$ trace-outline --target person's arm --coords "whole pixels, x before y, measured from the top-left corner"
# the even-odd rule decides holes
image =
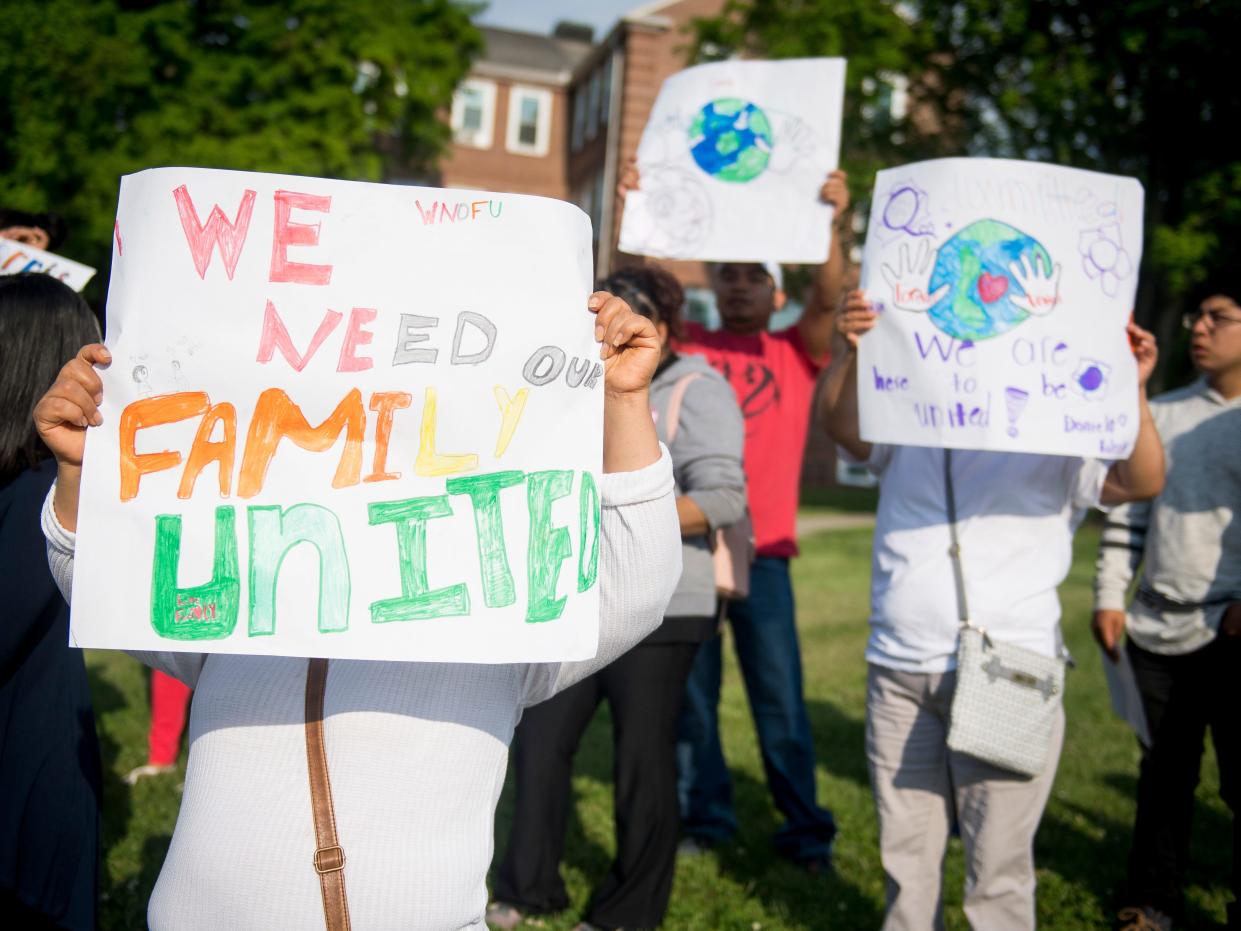
[[[660,358],[661,348],[658,335],[650,320],[633,312],[624,301],[606,292],[596,292],[588,299],[588,308],[596,314],[595,337],[601,344],[600,356],[604,361],[605,401],[604,406],[603,473],[637,471],[659,461],[660,447],[650,410],[649,385]]]
[[[1137,501],[1118,506],[1108,513],[1101,537],[1096,563],[1094,583],[1094,610],[1091,629],[1096,641],[1114,662],[1118,660],[1120,643],[1125,629],[1127,592],[1143,557],[1146,531],[1149,518],[1149,502]]]
[[[821,360],[831,347],[835,329],[834,320],[845,285],[846,259],[843,246],[844,233],[850,201],[845,171],[838,170],[830,173],[820,192],[822,200],[834,206],[828,260],[817,268],[804,311],[798,323],[798,332],[804,347],[812,358]]]
[[[1146,384],[1155,366],[1158,354],[1156,342],[1151,333],[1131,323],[1128,329],[1138,367],[1139,397],[1139,431],[1133,450],[1127,459],[1114,464],[1108,472],[1101,497],[1102,504],[1109,505],[1153,498],[1162,491],[1165,477],[1165,464],[1163,447],[1147,401]]]
[[[853,291],[847,297],[842,311],[836,318],[837,339],[835,351],[821,390],[818,403],[818,421],[833,440],[859,462],[865,462],[871,457],[873,445],[860,439],[857,386],[857,349],[860,338],[876,324],[877,315],[861,291]]]
[[[736,523],[744,516],[746,504],[746,482],[742,464],[745,431],[744,420],[731,387],[720,378],[713,376],[697,379],[684,394],[675,445],[676,469],[682,494],[676,501],[682,537],[701,536]]]

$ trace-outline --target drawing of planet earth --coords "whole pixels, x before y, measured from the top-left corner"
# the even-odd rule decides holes
[[[703,171],[723,181],[737,183],[749,182],[760,175],[767,167],[773,143],[771,124],[764,111],[752,103],[734,98],[723,98],[710,102],[702,108],[691,123],[689,134],[692,157]]]
[[[1004,222],[989,219],[977,221],[963,228],[939,247],[928,287],[930,295],[946,284],[951,290],[927,311],[930,319],[943,332],[958,339],[979,340],[996,337],[1014,328],[1030,315],[1014,304],[1011,299],[1014,295],[1023,296],[1025,291],[1009,271],[1009,266],[1019,262],[1024,253],[1038,268],[1049,269],[1053,266],[1046,249],[1030,236]]]

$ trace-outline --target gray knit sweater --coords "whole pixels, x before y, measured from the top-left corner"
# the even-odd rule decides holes
[[[680,572],[680,549],[669,456],[665,450],[660,461],[640,471],[602,475],[599,647],[595,659],[572,663],[490,665],[334,660],[330,666],[325,699],[325,742],[350,912],[354,931],[485,929],[486,873],[492,857],[494,813],[505,777],[509,742],[524,707],[549,697],[614,660],[657,627]],[[177,825],[147,912],[152,931],[240,931],[324,928],[323,909],[312,857],[315,846],[304,737],[305,659],[196,653],[146,653],[138,658],[196,688],[189,728],[189,761]],[[59,525],[48,497],[43,516],[52,572],[67,599],[71,594],[75,536]]]
[[[1212,603],[1208,608],[1187,611],[1159,609],[1137,600],[1129,608],[1127,632],[1142,649],[1161,654],[1184,654],[1201,648],[1214,638],[1227,602],[1241,599],[1241,397],[1228,401],[1201,381],[1152,400],[1150,407],[1165,449],[1167,475],[1164,491],[1152,501],[1136,502],[1111,510],[1104,530],[1096,568],[1095,609],[1125,610],[1129,586],[1139,565],[1144,563],[1141,585],[1159,597],[1184,604]]]
[[[651,388],[651,405],[660,441],[668,444],[672,458],[676,493],[691,498],[707,518],[711,534],[738,521],[745,514],[746,486],[742,462],[744,439],[744,421],[731,386],[698,355],[682,355],[660,371]],[[707,535],[683,539],[683,574],[667,610],[670,617],[702,617],[716,614],[716,595],[713,561]],[[691,373],[697,376],[685,389],[679,415],[679,426],[672,442],[668,443],[668,404],[678,382]]]

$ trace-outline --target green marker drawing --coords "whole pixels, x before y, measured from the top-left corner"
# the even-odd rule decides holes
[[[458,584],[434,590],[429,589],[426,560],[426,520],[448,516],[454,513],[445,495],[368,504],[368,519],[371,526],[392,522],[396,528],[402,597],[374,601],[370,606],[372,622],[381,623],[467,615],[470,610],[469,596],[465,584]]]
[[[182,516],[157,514],[151,588],[151,625],[158,635],[167,639],[186,641],[218,640],[229,636],[236,626],[239,604],[239,569],[234,510],[233,506],[220,506],[215,510],[213,567],[211,581],[203,585],[181,588],[177,585],[182,533]]]
[[[525,480],[525,474],[519,471],[504,471],[475,476],[453,478],[446,481],[448,495],[465,494],[469,496],[473,507],[482,584],[485,605],[489,608],[507,607],[516,601],[515,586],[506,551],[499,494],[502,489],[519,484]]]
[[[250,560],[248,576],[249,600],[248,636],[269,636],[275,633],[277,580],[284,559],[293,548],[302,543],[308,543],[316,548],[319,558],[318,630],[321,634],[347,631],[349,624],[350,574],[344,537],[338,517],[328,509],[317,504],[303,503],[286,509],[276,506],[249,506],[248,511],[248,529]]]
[[[579,553],[577,589],[579,593],[586,591],[596,583],[598,571],[600,522],[601,518],[601,507],[598,489],[591,473],[582,471],[579,498]],[[588,541],[587,530],[587,522],[589,518],[591,525],[591,533]]]
[[[563,527],[554,527],[551,522],[551,508],[553,501],[568,495],[571,489],[573,472],[565,470],[550,470],[528,474],[527,489],[529,516],[528,577],[528,602],[526,623],[539,623],[557,619],[563,614],[566,598],[555,598],[560,569],[564,560],[571,556],[571,542],[568,530]]]

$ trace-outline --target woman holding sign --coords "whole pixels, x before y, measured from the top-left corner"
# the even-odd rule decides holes
[[[608,293],[595,293],[588,302],[604,362],[605,387],[600,571],[601,611],[596,658],[582,662],[505,665],[332,661],[318,709],[311,709],[307,673],[318,668],[299,658],[187,653],[141,654],[140,658],[196,689],[183,803],[172,843],[148,908],[152,929],[285,928],[342,928],[483,929],[495,807],[503,784],[509,742],[522,712],[609,664],[657,627],[680,574],[681,554],[670,458],[661,449],[650,413],[649,386],[661,352],[654,325]],[[68,363],[34,412],[39,433],[58,460],[58,479],[42,516],[53,570],[67,598],[70,593],[85,431],[101,423],[102,383],[93,367],[112,360],[107,348],[93,344]],[[326,812],[331,842],[315,829]]]
[[[677,722],[690,669],[700,645],[714,636],[718,627],[716,585],[709,535],[740,520],[745,513],[745,478],[741,463],[745,424],[730,386],[701,356],[674,353],[669,339],[679,337],[684,290],[671,274],[654,265],[615,272],[602,286],[626,299],[635,310],[655,322],[664,350],[652,383],[652,406],[659,434],[672,453],[683,554],[683,572],[662,626],[618,661],[526,714],[514,750],[517,793],[514,824],[494,889],[496,901],[486,916],[492,928],[516,928],[525,913],[559,911],[570,904],[559,870],[572,795],[570,778],[577,745],[601,701],[608,700],[614,725],[617,857],[592,901],[584,928],[655,928],[662,923],[671,893],[679,830],[675,749]]]

